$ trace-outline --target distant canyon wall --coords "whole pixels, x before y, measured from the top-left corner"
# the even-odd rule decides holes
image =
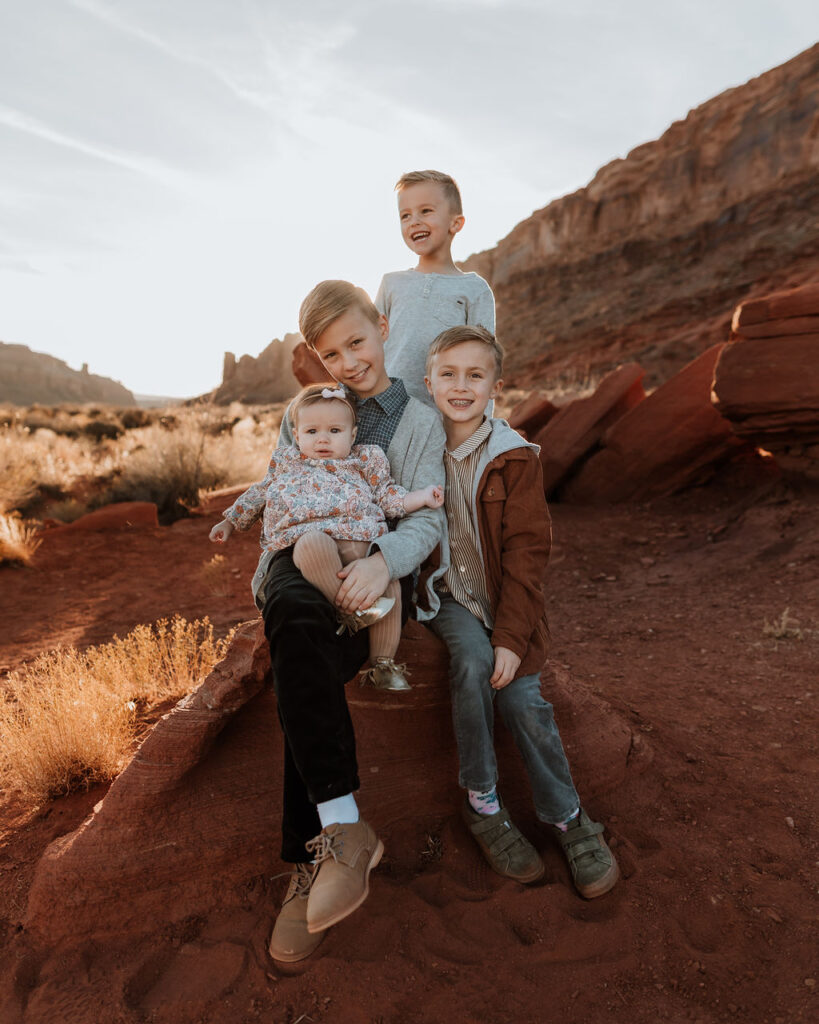
[[[137,404],[133,394],[118,381],[89,373],[86,365],[79,371],[73,370],[63,361],[55,357],[30,350],[27,346],[0,342],[0,402],[23,406],[35,404],[51,405],[65,403],[97,403],[131,407]]]
[[[787,63],[710,100],[673,125],[658,139],[603,167],[588,186],[555,201],[516,226],[496,247],[472,256],[461,266],[478,272],[491,283],[497,299],[498,331],[508,348],[508,382],[523,386],[578,369],[606,369],[625,360],[638,360],[648,372],[648,383],[663,380],[712,344],[728,337],[731,310],[746,296],[819,278],[819,43]]]

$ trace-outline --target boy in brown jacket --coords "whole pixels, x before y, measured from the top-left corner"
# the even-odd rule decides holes
[[[539,675],[545,661],[548,635],[542,586],[550,549],[550,518],[544,495],[537,447],[525,441],[502,420],[485,418],[486,405],[500,393],[503,351],[493,335],[481,326],[461,326],[448,329],[436,338],[428,352],[426,384],[442,416],[447,440],[445,454],[448,549],[445,542],[436,587],[442,602],[437,616],[426,624],[443,640],[449,652],[453,718],[460,763],[460,784],[468,793],[462,805],[463,818],[491,866],[499,873],[522,882],[534,882],[545,873],[538,852],[516,828],[496,791],[497,767],[493,744],[494,704],[514,736],[529,774],[538,818],[551,825],[569,863],[576,889],[586,898],[601,896],[613,887],[619,875],[617,864],[602,835],[604,826],[590,820],[580,805],[550,705],[541,695]]]

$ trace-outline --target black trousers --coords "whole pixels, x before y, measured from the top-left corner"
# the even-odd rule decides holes
[[[279,718],[284,736],[282,860],[293,863],[309,860],[304,844],[322,830],[315,804],[358,790],[359,783],[354,729],[346,699],[345,683],[355,675],[368,658],[368,639],[366,629],[352,635],[337,636],[338,621],[334,607],[303,577],[292,561],[292,548],[275,555],[264,584],[263,616],[266,636],[269,643]],[[402,620],[410,606],[411,580],[402,580]]]

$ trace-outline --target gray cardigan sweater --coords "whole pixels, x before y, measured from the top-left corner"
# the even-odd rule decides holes
[[[386,453],[390,466],[391,474],[396,483],[410,491],[424,488],[431,484],[445,486],[443,459],[445,436],[439,414],[411,396]],[[374,542],[383,555],[392,580],[411,574],[442,540],[445,522],[443,509],[424,508],[399,520],[396,529]],[[255,603],[261,608],[264,602],[261,589],[275,551],[263,551],[251,584]],[[283,419],[278,443],[278,447],[294,444],[288,407]],[[437,613],[439,602],[429,581],[427,597],[430,611],[418,610],[419,619],[431,618]]]

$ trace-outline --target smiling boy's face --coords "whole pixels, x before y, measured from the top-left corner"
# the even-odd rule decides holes
[[[477,340],[460,343],[434,355],[431,360],[429,374],[425,379],[426,385],[445,421],[445,426],[449,424],[456,425],[463,431],[473,432],[481,424],[487,404],[500,393],[503,381],[499,379],[495,355],[488,345]]]
[[[380,315],[377,323],[373,323],[358,306],[352,306],[324,330],[314,343],[314,349],[324,365],[335,379],[350,389],[361,400],[383,393],[391,383],[384,366],[384,342],[390,333],[386,317]]]
[[[399,220],[403,239],[408,247],[420,257],[433,258],[442,251],[448,252],[455,234],[463,227],[464,215],[454,213],[445,193],[443,184],[426,181],[405,186],[398,194]]]

